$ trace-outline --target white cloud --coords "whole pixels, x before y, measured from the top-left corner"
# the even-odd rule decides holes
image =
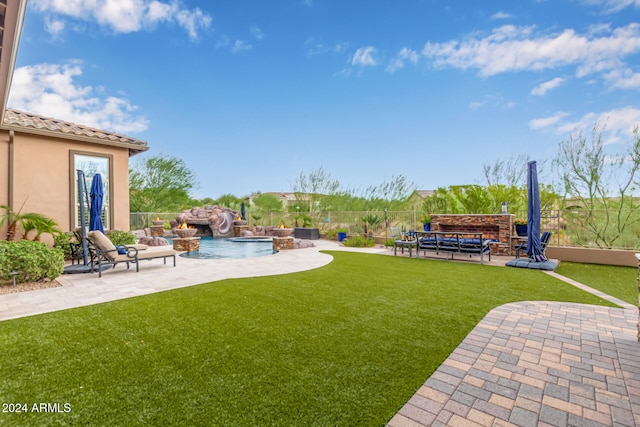
[[[535,34],[535,27],[517,27],[509,25],[496,28],[488,35],[480,38],[476,32],[461,40],[454,40],[442,43],[427,43],[421,53],[430,59],[435,67],[442,68],[477,69],[481,75],[486,77],[502,73],[522,71],[538,71],[572,65],[576,66],[576,75],[581,77],[594,73],[620,68],[624,63],[623,58],[640,52],[640,24],[634,23],[626,26],[614,29],[599,27],[599,33],[589,33],[581,35],[570,29],[551,35]]]
[[[614,13],[631,6],[640,7],[640,0],[583,0],[583,3],[591,5],[602,5],[607,13]]]
[[[212,18],[208,15],[204,13],[198,8],[192,11],[184,9],[180,10],[175,14],[175,18],[180,26],[186,30],[192,40],[198,38],[198,30],[207,28],[211,25]],[[171,15],[167,15],[167,19],[170,20]]]
[[[226,47],[230,45],[230,41],[228,37],[224,35],[222,35],[218,40],[215,45],[216,48],[221,48]]]
[[[469,104],[469,109],[471,110],[475,110],[479,109],[485,105],[486,103],[486,101],[474,101]]]
[[[415,51],[409,48],[403,47],[398,54],[394,60],[387,66],[386,71],[392,73],[400,69],[404,68],[404,65],[407,61],[415,65],[419,59],[419,54]]]
[[[553,89],[559,86],[564,83],[565,79],[558,77],[553,79],[542,83],[531,90],[531,94],[541,96],[545,95],[548,91]]]
[[[357,49],[351,60],[351,64],[355,66],[374,66],[378,64],[378,62],[376,58],[377,50],[376,48],[371,46],[361,48]]]
[[[481,108],[488,108],[508,110],[515,108],[516,104],[515,102],[505,100],[504,97],[498,94],[493,94],[489,95],[486,95],[483,100],[479,101],[473,101],[469,103],[468,108],[471,110],[477,110]]]
[[[307,49],[307,55],[312,56],[329,53],[341,53],[346,51],[349,47],[349,43],[345,42],[338,42],[332,45],[325,43],[322,39],[318,39],[314,37],[309,37],[305,42],[305,46]]]
[[[41,64],[17,68],[14,73],[8,105],[12,108],[106,130],[124,133],[145,131],[148,127],[148,120],[141,116],[135,114],[137,107],[131,104],[126,98],[110,96],[101,98],[95,93],[101,90],[90,86],[81,87],[74,82],[74,78],[82,75],[82,64],[76,61],[64,65],[56,64]]]
[[[564,124],[557,129],[557,133],[566,134],[573,132],[578,129],[589,130],[593,127],[594,123],[598,123],[606,127],[606,143],[615,143],[621,141],[626,141],[632,134],[633,129],[640,121],[640,109],[632,107],[626,107],[615,109],[600,113],[586,113],[583,117],[576,121]]]
[[[97,23],[117,33],[124,33],[135,32],[151,28],[161,23],[176,23],[186,31],[191,39],[197,39],[199,32],[210,27],[212,20],[210,16],[198,8],[190,9],[184,8],[179,0],[173,0],[166,2],[155,0],[33,0],[29,3],[35,10],[44,14],[48,20],[53,20],[63,23],[65,18]]]
[[[264,38],[264,34],[260,28],[255,26],[251,28],[250,31],[253,37],[258,40],[262,40]]]
[[[568,113],[564,112],[558,112],[553,115],[545,118],[534,119],[529,122],[529,127],[533,129],[538,129],[545,128],[556,125],[558,123],[565,117],[569,115]]]
[[[54,40],[59,38],[59,37],[65,28],[65,22],[51,18],[47,18],[45,21],[45,28],[48,33],[52,36]]]
[[[610,72],[605,75],[605,79],[609,82],[611,88],[618,89],[640,89],[640,73],[635,73],[629,69],[622,70],[614,70]]]
[[[605,144],[624,143],[632,138],[634,129],[640,122],[640,109],[633,107],[623,107],[625,108],[613,109],[605,112],[599,113],[592,112],[585,114],[577,120],[569,121],[562,121],[570,114],[563,112],[559,112],[549,117],[531,120],[529,124],[530,128],[535,129],[549,128],[555,133],[559,135],[569,135],[579,131],[589,133],[596,123],[602,131]]]
[[[492,15],[491,19],[496,20],[504,19],[508,19],[512,17],[512,15],[508,13],[501,11],[500,11]]]
[[[233,44],[231,48],[232,53],[237,53],[243,51],[250,50],[254,47],[252,45],[241,40],[236,40]]]

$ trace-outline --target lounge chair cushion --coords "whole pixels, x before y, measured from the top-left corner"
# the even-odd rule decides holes
[[[165,248],[159,249],[151,249],[147,251],[137,251],[137,260],[148,259],[174,256],[178,253],[171,248]],[[118,254],[112,257],[114,262],[129,262],[133,261],[135,251],[133,251],[130,257],[127,253],[123,254]]]
[[[104,251],[109,252],[109,254],[115,254],[118,252],[115,246],[103,233],[97,230],[95,230],[88,233],[88,237],[92,239],[101,250]]]

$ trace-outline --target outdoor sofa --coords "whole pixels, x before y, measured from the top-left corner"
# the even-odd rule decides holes
[[[445,253],[448,260],[450,254],[452,259],[455,254],[476,255],[480,255],[480,263],[483,264],[485,252],[489,257],[489,261],[491,261],[490,243],[494,240],[484,238],[482,233],[462,232],[447,232],[431,231],[427,232],[417,231],[417,254],[419,258],[420,250],[424,251],[425,257],[427,252]]]
[[[178,252],[171,248],[147,249],[146,245],[129,245],[116,247],[101,231],[90,231],[87,236],[88,247],[91,254],[91,271],[93,272],[96,262],[100,278],[103,265],[111,265],[114,267],[119,263],[126,263],[128,270],[131,262],[136,265],[136,272],[139,272],[139,261],[163,258],[166,265],[167,258],[173,258],[173,266],[176,267],[176,256]]]

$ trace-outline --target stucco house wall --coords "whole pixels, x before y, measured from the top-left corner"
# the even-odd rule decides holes
[[[63,231],[73,230],[77,225],[76,165],[74,160],[76,155],[100,158],[109,164],[108,173],[108,229],[129,230],[129,190],[128,181],[129,157],[147,149],[146,142],[70,123],[7,109],[3,125],[0,129],[0,205],[11,205],[16,212],[24,204],[21,212],[37,212],[53,218]],[[6,232],[6,223],[0,230],[0,239]],[[74,128],[74,133],[62,131]],[[91,186],[91,179],[87,178],[87,186]]]
[[[109,200],[108,211],[109,229],[129,230],[128,158],[134,155],[147,150],[147,143],[124,135],[6,108],[23,23],[27,7],[27,0],[0,1],[0,12],[3,18],[0,27],[0,205],[6,205],[15,211],[30,212],[41,213],[54,219],[63,231],[74,230],[77,220],[76,174],[74,170],[77,162],[94,168],[90,175],[103,168],[108,176],[106,186]],[[5,237],[7,223],[0,227],[0,239]]]

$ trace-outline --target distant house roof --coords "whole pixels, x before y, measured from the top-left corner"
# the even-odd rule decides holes
[[[422,198],[426,198],[431,196],[434,194],[434,190],[415,190],[415,194],[416,194]]]
[[[260,193],[254,193],[247,197],[246,200],[251,200],[261,195],[262,194],[270,194],[275,196],[282,200],[287,201],[297,200],[296,199],[296,193],[290,192],[262,192]]]
[[[98,129],[86,126],[46,117],[11,109],[6,109],[2,125],[6,128],[16,130],[23,132],[77,140],[105,145],[124,147],[129,149],[130,155],[134,155],[144,151],[148,150],[147,142],[124,135]]]

